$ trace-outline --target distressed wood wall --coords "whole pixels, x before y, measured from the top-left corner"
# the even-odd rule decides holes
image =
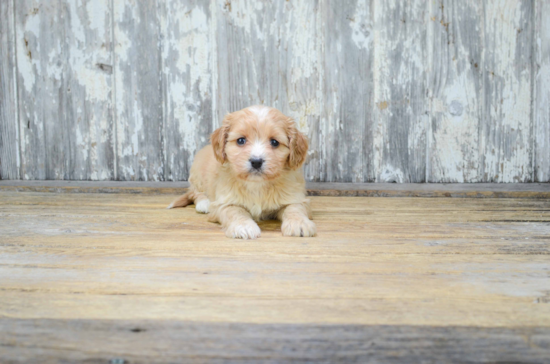
[[[374,0],[318,1],[178,0],[167,1],[87,0],[0,0],[0,99],[0,177],[4,179],[143,180],[186,180],[195,152],[204,145],[225,114],[252,104],[268,104],[294,117],[312,144],[304,174],[311,181],[374,182],[550,182],[550,6],[547,0]]]

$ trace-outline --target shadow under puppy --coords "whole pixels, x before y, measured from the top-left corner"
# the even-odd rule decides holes
[[[209,214],[209,221],[220,223],[225,231],[226,236],[233,238],[252,239],[260,237],[261,231],[255,221],[277,218],[283,222],[281,228],[283,236],[299,236],[308,237],[316,235],[316,225],[310,220],[311,214],[309,201],[306,197],[305,183],[301,167],[305,160],[308,147],[307,139],[296,127],[294,121],[276,109],[264,106],[252,106],[227,115],[224,119],[222,126],[211,135],[211,145],[206,146],[196,154],[190,173],[190,188],[188,192],[171,203],[168,208],[183,207],[194,203],[198,212]]]

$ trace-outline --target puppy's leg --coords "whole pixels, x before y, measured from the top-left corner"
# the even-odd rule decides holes
[[[210,203],[210,202],[207,196],[203,193],[196,193],[196,196],[194,200],[195,206],[195,208],[197,212],[206,214],[209,213]]]
[[[190,191],[175,199],[166,209],[170,209],[180,207],[184,207],[190,204],[194,204],[194,195],[195,195],[194,191]]]
[[[220,222],[224,230],[227,237],[245,239],[254,239],[260,237],[261,231],[257,224],[252,220],[250,213],[241,207],[233,206],[221,206],[211,213],[210,221]]]
[[[311,237],[316,234],[316,225],[310,220],[311,214],[309,206],[309,201],[301,204],[294,204],[288,205],[280,210],[277,215],[278,219],[282,221],[281,231],[284,236],[290,236]]]

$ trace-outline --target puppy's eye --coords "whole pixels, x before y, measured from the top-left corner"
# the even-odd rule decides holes
[[[279,142],[277,140],[273,139],[271,139],[271,144],[273,147],[277,147],[279,146]]]
[[[238,139],[237,140],[237,144],[240,145],[244,145],[246,141],[246,138],[240,138]]]

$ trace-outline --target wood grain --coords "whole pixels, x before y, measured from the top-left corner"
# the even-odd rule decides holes
[[[432,2],[430,21],[430,27],[434,41],[431,53],[431,63],[434,68],[430,75],[430,94],[432,98],[431,115],[428,133],[428,157],[427,174],[429,182],[478,182],[482,180],[479,175],[479,129],[484,116],[483,109],[484,90],[483,75],[483,33],[480,28],[483,23],[483,3],[476,1],[449,1]]]
[[[157,3],[153,1],[129,3],[123,0],[114,0],[113,18],[114,16],[115,61],[114,68],[116,97],[117,179],[124,181],[140,180],[147,181],[164,181],[165,158],[164,153],[164,128],[162,86],[162,65],[160,11]]]
[[[309,196],[386,197],[424,197],[437,198],[441,197],[464,198],[512,198],[535,199],[550,199],[550,184],[544,183],[518,184],[504,184],[488,183],[466,184],[459,183],[453,184],[404,184],[382,183],[344,183],[306,182],[306,189]],[[189,186],[189,182],[153,182],[133,181],[129,182],[111,181],[104,182],[72,181],[29,181],[5,180],[0,182],[0,191],[32,192],[79,193],[118,193],[141,194],[183,194]]]
[[[521,0],[459,1],[455,0],[421,1],[279,1],[219,0],[128,3],[122,0],[72,1],[23,0],[15,2],[15,22],[3,22],[2,38],[7,50],[16,48],[16,57],[3,56],[2,92],[7,92],[2,108],[2,160],[3,178],[142,181],[187,180],[194,153],[208,142],[208,134],[219,125],[225,114],[253,104],[270,104],[294,118],[311,143],[304,170],[307,181],[346,182],[550,182],[550,126],[546,12],[546,2]],[[17,87],[17,97],[8,96]],[[13,5],[7,0],[4,11]],[[9,39],[16,39],[10,49]]]
[[[21,174],[24,179],[108,180],[113,178],[113,106],[111,100],[112,63],[111,50],[111,11],[108,0],[95,1],[90,3],[60,0],[49,2],[25,1],[16,1],[17,50],[21,140]]]
[[[167,211],[165,207],[174,196],[111,194],[56,194],[0,192],[0,292],[0,356],[14,362],[32,361],[38,355],[65,361],[122,357],[131,362],[146,362],[160,350],[168,356],[157,360],[239,358],[259,359],[288,360],[315,360],[325,353],[339,353],[342,357],[393,356],[400,361],[413,354],[421,358],[457,357],[501,361],[531,358],[534,362],[547,355],[550,324],[550,282],[548,278],[550,262],[550,200],[496,199],[350,198],[312,197],[313,217],[319,229],[317,238],[282,238],[278,221],[261,222],[262,238],[251,241],[226,239],[218,227],[191,207]]]
[[[192,208],[165,210],[172,196],[83,194],[79,195],[0,192],[1,241],[0,270],[2,277],[0,311],[2,317],[69,319],[172,319],[215,322],[351,324],[510,327],[550,326],[550,307],[545,302],[550,286],[548,278],[550,204],[548,200],[448,199],[393,199],[316,197],[312,198],[313,216],[319,231],[318,237],[309,239],[282,238],[279,222],[262,222],[262,238],[254,241],[226,239],[217,224],[210,223]]]
[[[322,170],[317,179],[323,181],[362,182],[375,180],[375,167],[373,161],[373,112],[374,88],[372,75],[374,54],[373,35],[374,4],[362,1],[341,3],[328,1],[324,12],[325,24],[331,24],[325,31],[325,44],[324,53],[325,59],[323,127],[320,131],[321,148],[323,159]]]
[[[195,153],[208,143],[214,126],[212,115],[213,84],[212,75],[214,67],[212,51],[213,37],[211,31],[213,20],[208,2],[182,1],[161,3],[162,63],[164,118],[164,133],[165,179],[170,181],[187,179]]]
[[[547,86],[550,85],[550,21],[550,3],[543,1],[537,1],[535,11],[535,35],[534,39],[535,47],[535,56],[534,81],[535,94],[534,113],[534,181],[550,181],[550,91]]]
[[[17,87],[15,49],[14,4],[10,1],[0,2],[0,16],[2,20],[0,24],[0,179],[19,179],[19,169],[20,165],[19,152],[19,137],[17,107]]]
[[[532,83],[533,15],[535,2],[516,0],[491,0],[484,3],[484,25],[483,30],[485,38],[483,71],[484,83],[484,116],[481,125],[480,147],[481,151],[480,174],[483,182],[532,182]]]
[[[0,319],[0,343],[3,348],[3,359],[8,363],[47,362],[96,363],[122,362],[135,363],[159,363],[174,362],[197,363],[275,362],[280,363],[312,362],[319,363],[351,362],[358,363],[374,362],[397,363],[426,362],[466,362],[470,363],[515,362],[544,363],[550,354],[547,344],[550,337],[550,330],[546,328],[502,328],[401,326],[393,325],[318,325],[214,323],[149,320],[68,320],[34,319],[28,320]]]
[[[374,34],[374,64],[373,68],[374,92],[373,118],[376,124],[373,129],[374,136],[373,145],[376,182],[426,182],[426,136],[428,120],[428,103],[426,99],[429,66],[427,62],[427,46],[428,2],[417,0],[404,2],[396,0],[388,1],[374,0],[375,13]],[[385,26],[392,23],[391,27]]]

